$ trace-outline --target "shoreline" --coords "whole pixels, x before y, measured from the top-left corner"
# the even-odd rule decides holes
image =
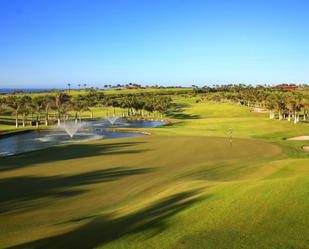
[[[18,128],[15,130],[6,133],[0,134],[0,139],[1,139],[26,133],[37,131],[41,131],[52,130],[58,127],[59,126],[52,125],[48,126],[44,126],[37,128],[35,126],[31,127],[26,127]],[[129,122],[136,122],[134,121],[143,122],[165,122],[168,124],[173,123],[170,119],[164,118],[127,118],[126,120]],[[111,132],[122,132],[133,133],[138,134],[151,135],[151,133],[146,131],[141,131],[128,129],[114,128],[106,128],[106,131]],[[86,119],[85,122],[101,120],[99,119]]]
[[[37,130],[42,129],[40,130],[44,130],[42,128],[36,129],[38,128],[34,129],[29,128],[31,129],[19,130],[18,130],[6,133],[0,134],[0,139],[9,137],[14,136],[21,134],[27,133]]]
[[[151,133],[146,131],[144,131],[132,130],[134,129],[133,127],[131,131],[131,129],[122,128],[124,129],[120,128],[106,128],[105,131],[107,132],[122,133],[129,133],[136,134],[151,135]]]
[[[26,127],[18,128],[9,132],[0,134],[0,139],[9,137],[17,135],[35,131],[42,131],[51,130],[59,126],[51,125],[49,126],[44,126],[37,128],[35,126],[31,127]],[[140,122],[165,122],[168,124],[173,123],[170,119],[162,118],[127,118],[125,119],[129,122],[139,121]],[[152,134],[149,132],[141,131],[125,130],[121,130],[118,128],[107,128],[106,131],[115,132],[119,132],[138,133],[148,135]],[[101,120],[99,119],[92,119],[91,120],[87,119],[83,120],[86,122],[93,121]]]

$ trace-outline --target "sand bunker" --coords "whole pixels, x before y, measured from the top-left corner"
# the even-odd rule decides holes
[[[308,140],[309,140],[309,136],[297,136],[299,137],[288,138],[287,140],[301,141]]]
[[[309,152],[309,146],[304,146],[302,147],[303,149],[304,150]]]
[[[271,111],[261,108],[254,108],[250,111],[252,112],[257,113],[268,113]]]

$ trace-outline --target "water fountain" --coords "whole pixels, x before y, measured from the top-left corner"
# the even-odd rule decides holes
[[[123,125],[127,124],[127,121],[123,118],[115,116],[111,117],[107,117],[103,120],[105,121],[109,122],[107,123],[113,126],[116,125]]]
[[[0,157],[5,156],[12,155],[20,153],[49,147],[61,144],[77,143],[104,139],[118,138],[144,135],[141,133],[135,133],[111,131],[105,130],[108,127],[116,126],[118,127],[122,127],[127,125],[132,128],[137,128],[154,127],[164,124],[159,122],[132,122],[128,123],[125,119],[113,117],[110,123],[107,119],[88,122],[79,122],[75,123],[75,120],[67,120],[61,124],[60,129],[55,129],[41,130],[17,134],[17,135],[5,137],[0,139]]]
[[[80,122],[77,122],[67,121],[60,126],[72,139],[73,137],[78,131],[78,130],[84,126],[84,123]]]

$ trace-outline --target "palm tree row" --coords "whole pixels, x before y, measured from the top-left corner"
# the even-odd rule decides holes
[[[216,101],[228,101],[237,103],[243,105],[254,107],[258,107],[268,109],[270,112],[270,118],[273,119],[277,116],[279,120],[287,119],[289,121],[294,120],[294,123],[298,123],[300,119],[300,115],[305,121],[309,114],[309,95],[305,92],[298,91],[292,92],[283,92],[285,91],[258,89],[252,88],[235,92],[221,92],[209,93],[203,96],[203,98]]]
[[[55,121],[59,126],[62,120],[68,119],[70,114],[74,113],[75,121],[81,120],[81,114],[86,111],[90,113],[90,118],[93,118],[93,112],[94,108],[99,108],[106,109],[106,116],[116,115],[116,108],[120,108],[122,111],[122,116],[127,117],[138,116],[145,117],[145,113],[149,116],[154,113],[158,113],[162,116],[163,112],[167,110],[171,104],[172,100],[169,96],[156,96],[151,94],[139,95],[110,95],[106,95],[91,88],[86,94],[70,96],[63,92],[59,92],[55,95],[42,95],[31,97],[31,95],[17,95],[13,94],[0,98],[0,112],[6,110],[12,110],[12,112],[15,117],[15,123],[17,128],[21,123],[24,127],[27,123],[38,126],[43,118],[46,126]],[[113,108],[113,113],[108,113],[111,107]]]
[[[109,97],[101,99],[99,102],[102,106],[113,107],[113,115],[115,115],[115,109],[120,107],[123,111],[123,116],[139,116],[143,117],[148,116],[155,112],[160,113],[160,115],[170,107],[172,100],[170,97],[159,96],[154,96],[150,95],[146,97],[144,96],[137,96],[131,95],[133,96],[126,96],[122,97],[114,96]],[[109,116],[108,109],[106,115]]]

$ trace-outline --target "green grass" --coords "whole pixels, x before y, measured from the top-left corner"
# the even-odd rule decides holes
[[[166,88],[162,89],[156,88],[138,89],[134,89],[114,90],[97,90],[107,95],[116,94],[129,94],[142,93],[140,92],[147,93],[157,93],[169,91],[174,92],[184,92],[192,90],[193,89],[189,87],[187,88]],[[18,93],[21,95],[29,95],[33,97],[36,96],[44,95],[49,94],[54,95],[58,92],[57,91],[54,91],[50,92],[43,92],[23,93]],[[72,90],[66,90],[65,92],[70,95],[74,96],[75,95],[81,94],[85,94],[88,92],[85,90],[78,90],[74,89]]]
[[[308,248],[309,239],[309,162],[308,153],[302,151],[301,146],[309,142],[287,141],[281,138],[308,134],[308,124],[291,124],[286,121],[269,120],[266,115],[251,113],[249,108],[230,104],[207,103],[195,104],[194,99],[175,99],[181,106],[178,112],[168,114],[176,122],[163,127],[147,129],[153,133],[151,136],[135,137],[58,146],[51,148],[0,159],[0,247],[25,248],[181,248],[227,248],[263,248],[285,249]],[[228,137],[228,128],[233,128],[233,142],[231,147]]]

